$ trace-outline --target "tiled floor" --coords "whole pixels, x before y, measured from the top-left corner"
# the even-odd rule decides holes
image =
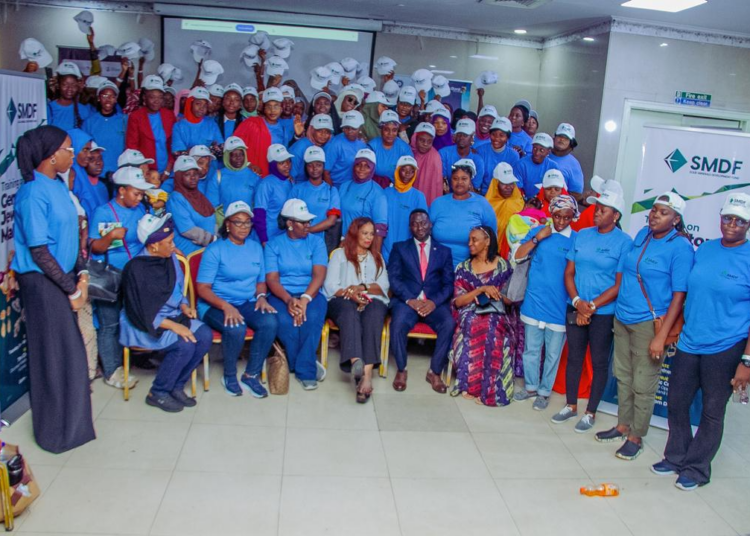
[[[467,400],[434,394],[423,379],[428,365],[424,349],[415,344],[410,362],[410,383],[406,393],[395,393],[388,380],[376,379],[373,400],[357,406],[349,379],[334,368],[316,392],[303,392],[294,380],[289,395],[262,400],[228,397],[220,387],[221,361],[212,360],[212,390],[199,395],[199,406],[171,416],[142,403],[151,378],[140,370],[142,381],[127,404],[116,391],[97,381],[93,392],[98,440],[64,455],[51,455],[35,447],[28,414],[2,434],[3,440],[20,445],[43,489],[42,497],[17,521],[17,531],[26,534],[205,536],[326,535],[389,536],[490,535],[725,536],[750,534],[750,408],[730,403],[724,442],[715,462],[712,484],[689,494],[673,488],[673,477],[655,477],[647,467],[660,459],[667,433],[652,428],[644,454],[634,462],[621,462],[612,455],[618,446],[596,444],[592,434],[572,434],[572,424],[554,425],[548,421],[564,401],[555,394],[548,410],[538,414],[526,402],[503,408],[485,408]],[[612,481],[621,486],[621,497],[605,499],[580,497],[579,486]],[[601,414],[596,429],[609,428],[615,418]],[[337,363],[338,353],[331,351],[331,363]]]

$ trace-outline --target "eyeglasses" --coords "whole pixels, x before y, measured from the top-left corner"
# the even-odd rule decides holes
[[[727,215],[723,215],[721,218],[722,224],[729,225],[733,223],[739,227],[749,226],[750,222],[741,218],[734,216]]]
[[[73,147],[62,147],[58,150],[68,151],[71,155],[75,155],[75,151]]]
[[[250,228],[252,224],[252,220],[240,221],[236,221],[229,219],[231,220],[226,220],[230,223],[235,226],[239,228]]]

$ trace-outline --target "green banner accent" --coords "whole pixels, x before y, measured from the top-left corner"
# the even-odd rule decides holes
[[[673,188],[672,192],[677,193],[680,197],[686,201],[697,199],[714,195],[722,194],[734,190],[744,188],[750,186],[750,183],[743,183],[745,184],[730,185],[726,185],[718,189],[717,191],[704,193],[696,196],[685,196],[677,192]],[[632,214],[651,210],[655,200],[662,194],[661,193],[659,195],[633,203],[632,208]]]

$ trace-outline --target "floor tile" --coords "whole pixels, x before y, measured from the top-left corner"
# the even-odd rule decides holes
[[[505,503],[491,479],[473,479],[469,480],[460,478],[434,479],[405,479],[395,478],[392,482],[403,536],[453,536],[459,534],[466,536],[482,536],[490,534],[501,534],[505,536],[520,535]]]
[[[306,477],[284,476],[279,519],[279,536],[354,535],[363,536],[397,536],[401,534],[389,478],[323,477]]]
[[[448,396],[435,393],[425,395],[403,394],[399,396],[375,397],[375,407],[380,431],[467,432],[467,426],[454,400]]]
[[[179,422],[189,424],[193,419],[200,404],[193,408],[186,408],[178,413],[168,413],[152,406],[148,406],[145,402],[150,382],[144,384],[139,383],[137,387],[130,391],[130,399],[126,402],[122,397],[121,392],[112,397],[99,415],[97,419],[161,422]]]
[[[504,407],[489,407],[477,404],[475,402],[459,397],[455,399],[457,407],[461,413],[469,429],[473,433],[493,432],[510,434],[519,433],[528,433],[553,435],[554,433],[547,421],[537,412],[532,410],[529,403],[513,403]]]
[[[385,457],[378,432],[365,431],[298,429],[289,428],[287,432],[284,471],[284,475],[307,476],[388,477],[388,472]]]
[[[745,460],[750,461],[750,434],[746,435],[728,435],[724,434],[722,441],[722,447],[726,446],[731,448]]]
[[[628,478],[632,477],[659,478],[650,471],[650,466],[662,459],[661,454],[652,449],[649,445],[645,444],[643,452],[634,461],[627,461],[616,458],[614,453],[624,444],[619,441],[611,443],[600,443],[595,440],[593,435],[587,434],[569,434],[558,436],[590,477],[596,481],[606,481],[613,478],[622,477]]]
[[[349,392],[325,392],[322,387],[316,393],[293,393],[289,394],[287,424],[288,428],[305,428],[347,430],[368,430],[375,431],[379,428],[372,402],[360,405],[355,402],[355,387],[350,386]]]
[[[278,427],[285,427],[288,399],[286,395],[281,396],[273,395],[263,399],[257,399],[246,394],[239,397],[232,397],[225,393],[220,383],[214,382],[211,392],[207,393],[195,409],[194,423],[251,426]]]
[[[59,454],[54,454],[44,450],[36,444],[33,431],[32,416],[30,411],[22,416],[15,422],[11,426],[2,428],[2,440],[9,444],[17,445],[20,452],[33,469],[36,465],[52,465],[63,466],[72,455],[71,451]]]
[[[712,478],[711,483],[698,489],[696,493],[719,515],[740,534],[745,535],[750,534],[750,510],[747,505],[750,494],[750,480],[746,478]]]

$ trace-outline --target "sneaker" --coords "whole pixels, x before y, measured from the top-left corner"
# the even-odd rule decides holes
[[[677,474],[674,466],[665,460],[663,460],[651,466],[651,471],[655,474],[664,476]]]
[[[577,416],[577,411],[573,410],[571,407],[566,405],[566,406],[551,418],[551,422],[555,424],[560,424],[565,422],[568,420]]]
[[[624,441],[628,435],[622,433],[618,431],[616,427],[611,428],[611,429],[601,432],[596,433],[595,436],[596,441],[604,443],[613,442],[619,440]]]
[[[104,378],[104,383],[114,388],[119,389],[124,389],[125,385],[124,374],[124,369],[122,366],[117,368],[113,374],[108,378]],[[138,382],[137,378],[130,373],[128,380],[128,388],[131,389],[135,387]]]
[[[549,397],[547,396],[538,395],[535,400],[532,407],[534,410],[541,411],[545,410],[549,404]]]
[[[574,428],[574,431],[578,433],[584,433],[588,431],[592,428],[595,423],[595,416],[587,413],[579,421]]]
[[[537,392],[530,392],[523,388],[517,391],[516,391],[513,397],[513,400],[519,402],[527,400],[531,398],[537,397]]]
[[[168,394],[162,397],[158,397],[149,392],[145,400],[147,405],[158,408],[166,412],[174,413],[181,412],[184,408],[183,404],[176,400]]]
[[[304,390],[309,391],[314,390],[318,388],[318,382],[315,380],[304,380],[297,378],[297,379],[302,386]]]
[[[684,475],[680,475],[675,483],[676,487],[684,491],[692,491],[698,488],[699,484]]]
[[[643,446],[633,442],[627,439],[621,448],[616,451],[615,455],[617,458],[629,461],[635,460],[643,451]]]
[[[320,382],[324,381],[327,375],[327,371],[325,367],[318,361],[316,361],[316,379],[319,383]]]
[[[175,389],[170,393],[171,397],[181,404],[185,407],[194,407],[197,405],[197,401],[193,398],[189,396],[181,389]]]
[[[239,384],[235,376],[223,376],[221,381],[224,388],[227,393],[231,396],[238,397],[242,395],[242,389]]]
[[[269,394],[262,384],[258,375],[252,376],[247,374],[243,374],[241,378],[242,390],[249,392],[253,397],[258,398],[266,398]]]

